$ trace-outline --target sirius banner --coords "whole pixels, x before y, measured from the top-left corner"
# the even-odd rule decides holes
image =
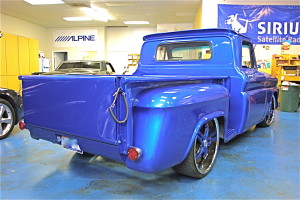
[[[93,29],[89,30],[58,30],[54,31],[54,46],[57,47],[96,47],[97,45],[97,39],[98,33],[97,29]]]
[[[237,32],[245,35],[251,38],[255,44],[280,44],[284,41],[289,40],[292,45],[300,45],[300,6],[271,5],[266,6],[264,5],[226,5],[220,4],[218,7],[218,28],[222,28],[231,29]]]

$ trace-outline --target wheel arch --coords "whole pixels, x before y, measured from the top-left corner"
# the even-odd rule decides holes
[[[273,94],[275,98],[275,105],[274,109],[277,109],[279,105],[278,99],[279,95],[278,89],[277,91],[273,92]]]
[[[218,122],[219,128],[220,137],[223,138],[224,134],[225,126],[226,117],[225,119],[225,112],[223,111],[218,111],[208,114],[205,115],[200,118],[195,128],[188,146],[187,145],[187,149],[185,151],[183,158],[181,162],[186,158],[190,150],[191,149],[198,132],[201,127],[207,122],[212,120],[216,118]]]

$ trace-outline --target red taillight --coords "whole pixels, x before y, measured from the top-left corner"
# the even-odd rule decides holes
[[[141,155],[142,154],[142,150],[136,147],[130,147],[128,150],[128,155],[127,155],[130,160],[134,161],[138,159]]]
[[[20,120],[19,125],[20,130],[24,130],[25,128],[25,124],[22,120],[21,122]]]

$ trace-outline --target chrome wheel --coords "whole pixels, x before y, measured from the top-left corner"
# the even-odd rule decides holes
[[[272,100],[271,100],[269,109],[265,119],[266,123],[268,126],[272,124],[271,123],[274,121],[275,113],[274,111],[275,107],[275,98],[276,97],[272,96]]]
[[[194,147],[194,158],[197,169],[201,174],[206,175],[211,169],[215,161],[218,149],[219,143],[219,128],[218,121],[215,119],[206,123],[199,131],[195,140]]]
[[[266,127],[270,126],[273,122],[275,117],[275,111],[274,111],[276,107],[276,102],[275,97],[273,94],[269,105],[269,107],[267,113],[265,117],[262,122],[261,121],[258,125],[258,127]]]
[[[14,124],[14,113],[13,109],[10,104],[6,101],[1,99],[0,104],[0,139],[2,139],[8,136],[11,132],[13,128]]]
[[[195,178],[202,178],[208,174],[212,168],[216,160],[219,144],[219,139],[220,133],[218,121],[215,117],[215,119],[206,122],[198,131],[192,147],[189,152],[189,153],[183,162],[173,167],[174,170],[179,173],[188,176]]]

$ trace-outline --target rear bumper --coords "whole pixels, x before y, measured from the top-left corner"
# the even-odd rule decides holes
[[[56,144],[60,144],[60,143],[57,138],[59,136],[65,136],[71,138],[77,139],[79,145],[82,151],[85,152],[93,154],[102,156],[106,158],[112,159],[117,161],[124,162],[125,158],[125,156],[120,154],[119,152],[119,148],[117,145],[113,145],[97,141],[84,138],[75,136],[68,134],[55,131],[39,127],[34,126],[26,123],[26,127],[30,132],[31,137],[35,139],[42,139]]]

